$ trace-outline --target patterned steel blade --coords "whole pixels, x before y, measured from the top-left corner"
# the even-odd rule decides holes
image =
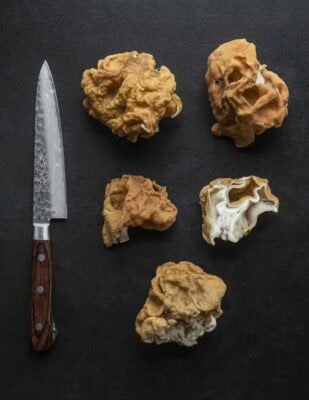
[[[55,88],[50,69],[46,61],[43,62],[38,80],[36,98],[35,135],[34,168],[33,212],[33,223],[49,223],[50,219],[67,219],[67,211],[66,188],[64,158],[60,116]]]

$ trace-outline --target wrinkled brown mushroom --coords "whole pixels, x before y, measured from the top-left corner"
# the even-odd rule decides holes
[[[156,276],[151,282],[151,288],[149,292],[149,296],[140,312],[138,313],[135,326],[138,334],[143,342],[161,344],[161,343],[174,342],[188,347],[197,344],[197,339],[206,332],[210,332],[216,328],[216,320],[222,313],[221,302],[226,290],[226,285],[219,277],[205,273],[201,268],[190,262],[183,261],[178,263],[168,262],[158,267],[156,271]]]
[[[147,178],[140,176],[124,175],[119,179],[113,179],[106,187],[104,204],[103,209],[104,224],[102,232],[104,244],[109,247],[117,243],[122,243],[129,240],[128,232],[128,228],[140,227],[160,231],[166,230],[175,222],[177,213],[177,208],[168,198],[168,194],[166,188]]]
[[[99,120],[110,128],[114,134],[125,137],[132,142],[136,142],[139,137],[149,138],[159,131],[159,121],[166,117],[174,117],[182,111],[182,104],[180,98],[175,94],[176,84],[174,76],[168,68],[163,66],[159,69],[155,69],[156,63],[152,55],[135,51],[107,56],[107,57],[98,61],[97,69],[93,68],[84,71],[81,84],[86,96],[83,102],[84,107],[88,110],[90,115]]]
[[[210,101],[213,113],[217,121],[212,127],[212,133],[217,136],[227,136],[233,139],[236,146],[241,147],[247,146],[255,141],[255,136],[261,134],[266,130],[273,127],[280,127],[287,114],[288,99],[289,93],[285,82],[276,74],[266,69],[266,65],[261,65],[256,57],[256,49],[254,44],[248,42],[244,39],[238,39],[223,44],[210,54],[208,61],[208,69],[205,77],[208,88]]]
[[[202,216],[203,220],[202,229],[202,234],[205,241],[212,245],[215,245],[215,239],[219,238],[226,241],[237,242],[244,236],[250,233],[256,225],[259,215],[265,212],[278,212],[279,204],[279,199],[272,194],[268,181],[269,180],[253,176],[234,179],[230,178],[220,178],[210,182],[207,186],[203,187],[200,193],[200,201],[202,209]]]

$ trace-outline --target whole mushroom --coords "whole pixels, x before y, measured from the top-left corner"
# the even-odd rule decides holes
[[[170,201],[165,187],[160,186],[156,182],[142,176],[124,175],[120,178],[114,179],[106,186],[103,210],[104,224],[102,233],[104,244],[109,247],[117,243],[122,243],[129,240],[128,229],[138,227],[160,231],[166,230],[175,222],[177,214],[177,207]]]
[[[156,63],[152,55],[135,51],[132,51],[108,56],[98,61],[97,68],[92,68],[84,71],[81,84],[86,96],[83,102],[84,107],[88,110],[89,114],[110,128],[114,134],[125,137],[132,142],[136,142],[140,138],[149,138],[159,131],[159,121],[166,117],[174,117],[182,111],[182,103],[179,97],[175,94],[176,84],[174,76],[168,68],[163,66],[156,70]]]
[[[212,127],[211,132],[217,136],[226,136],[232,138],[236,147],[246,147],[255,141],[255,136],[261,134],[271,127],[280,127],[287,114],[289,92],[286,84],[276,73],[266,70],[266,65],[262,65],[257,59],[255,45],[244,39],[238,39],[223,44],[210,54],[208,61],[208,67],[205,77],[208,88],[210,103],[217,122]]]
[[[216,320],[223,312],[221,308],[221,302],[226,290],[226,286],[222,279],[214,275],[207,274],[203,269],[188,261],[183,261],[178,263],[172,262],[167,262],[157,268],[156,275],[152,280],[149,295],[143,307],[137,315],[135,324],[137,332],[143,342],[160,344],[171,342],[175,342],[180,345],[190,347],[197,344],[197,339],[202,336],[205,332],[212,332],[216,327]]]

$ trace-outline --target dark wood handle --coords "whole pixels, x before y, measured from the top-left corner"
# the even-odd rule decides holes
[[[51,244],[49,240],[33,240],[33,255],[32,278],[31,309],[31,343],[35,351],[43,351],[48,350],[53,343],[56,337],[56,331],[53,319],[52,308],[52,276],[53,264],[52,259]]]

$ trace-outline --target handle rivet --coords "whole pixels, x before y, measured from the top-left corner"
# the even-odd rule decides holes
[[[43,255],[42,253],[38,255],[37,258],[38,261],[43,262],[45,259],[44,253]]]
[[[42,286],[37,286],[36,291],[38,294],[42,294],[44,291],[44,287]]]
[[[35,328],[37,332],[38,330],[38,332],[42,331],[43,327],[43,324],[41,323],[36,323]]]

